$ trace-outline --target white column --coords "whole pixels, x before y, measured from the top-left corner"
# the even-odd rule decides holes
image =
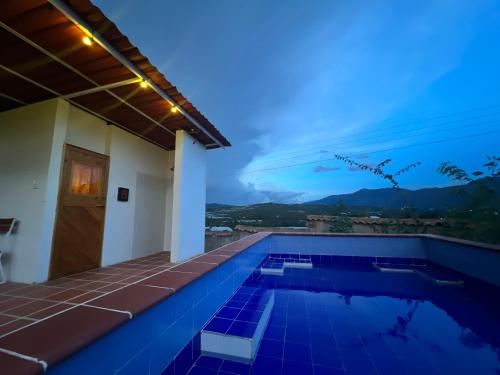
[[[174,171],[172,225],[171,258],[174,263],[204,252],[204,239],[206,192],[206,148],[183,130],[177,130],[176,135],[175,164]]]

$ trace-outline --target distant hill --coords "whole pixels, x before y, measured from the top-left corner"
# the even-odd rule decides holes
[[[500,177],[487,177],[476,181],[471,182],[465,185],[439,188],[426,188],[417,190],[384,188],[378,189],[362,189],[350,194],[331,195],[321,199],[304,203],[307,205],[329,205],[327,206],[342,204],[349,208],[354,207],[365,207],[378,208],[388,210],[395,209],[399,209],[403,207],[413,207],[418,210],[433,210],[440,211],[449,208],[454,208],[466,205],[472,201],[472,194],[483,186],[491,187],[496,193],[496,198],[490,202],[492,206],[500,208],[500,199],[498,199],[500,191]]]

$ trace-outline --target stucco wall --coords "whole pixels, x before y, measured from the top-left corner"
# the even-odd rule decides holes
[[[6,261],[6,269],[11,281],[28,282],[40,282],[47,279],[52,247],[52,237],[55,219],[64,142],[110,156],[110,167],[102,260],[105,265],[167,249],[164,238],[170,238],[170,226],[166,230],[165,223],[172,213],[166,211],[172,207],[172,195],[174,152],[164,150],[117,127],[108,125],[103,121],[73,106],[60,98],[47,101],[0,113],[0,217],[14,217],[20,221],[18,232],[13,238],[11,258]],[[130,188],[129,202],[117,202],[117,187]],[[142,194],[139,199],[141,207],[136,211],[136,194]]]
[[[206,148],[184,131],[176,131],[175,165],[174,180],[172,222],[172,237],[171,256],[173,261],[178,261],[186,259],[204,251],[205,206],[206,202]]]
[[[61,159],[51,153],[61,151],[65,130],[64,121],[61,122],[61,112],[63,117],[67,111],[65,103],[55,99],[0,113],[0,217],[13,217],[19,220],[19,226],[17,232],[8,245],[10,253],[5,268],[12,281],[41,281],[45,279],[48,267],[48,255],[51,249],[52,235],[46,231],[53,227],[57,192],[54,188],[58,183]]]
[[[107,265],[129,259],[135,255],[142,256],[169,248],[164,248],[164,228],[167,190],[161,191],[162,186],[166,189],[167,183],[171,183],[171,166],[173,166],[173,152],[168,152],[133,135],[117,127],[111,126],[109,146],[110,166],[103,249],[102,264]],[[118,202],[117,197],[118,187],[130,188],[129,202]],[[156,182],[150,186],[144,182],[148,180]],[[158,206],[148,210],[156,201]],[[137,207],[137,201],[141,204],[146,206]]]

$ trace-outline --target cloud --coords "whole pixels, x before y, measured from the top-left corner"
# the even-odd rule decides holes
[[[313,171],[315,173],[327,172],[332,171],[336,171],[342,169],[341,167],[334,167],[319,165],[320,166],[316,166]]]
[[[208,202],[244,204],[266,201],[293,202],[310,193],[330,189],[347,188],[347,182],[341,177],[333,184],[320,180],[331,177],[323,172],[333,171],[332,167],[320,166],[312,170],[310,163],[303,167],[242,176],[241,171],[257,169],[265,162],[273,166],[302,163],[332,153],[364,155],[376,147],[389,147],[389,140],[371,146],[351,141],[353,136],[375,127],[392,116],[401,106],[451,70],[461,60],[463,51],[481,23],[474,22],[477,15],[485,6],[480,2],[458,2],[451,0],[412,3],[402,2],[363,2],[356,3],[319,1],[305,8],[299,2],[283,2],[253,1],[242,7],[240,2],[223,1],[217,7],[210,2],[197,2],[195,12],[188,2],[175,2],[166,6],[171,14],[176,14],[169,23],[159,22],[162,12],[151,13],[138,2],[127,0],[125,7],[121,2],[95,1],[120,21],[119,27],[135,41],[181,90],[230,140],[234,147],[208,152],[207,197]],[[162,43],[163,34],[178,42],[166,49],[153,48]],[[310,150],[311,146],[320,151],[297,154],[297,150]]]
[[[274,189],[259,189],[253,183],[243,184],[238,181],[234,181],[232,184],[215,188],[209,188],[207,192],[207,202],[212,203],[219,203],[221,202],[229,204],[252,204],[257,202],[262,203],[299,203],[302,201],[305,194],[301,192],[281,190],[277,187]]]

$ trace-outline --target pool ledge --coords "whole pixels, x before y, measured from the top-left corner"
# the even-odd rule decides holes
[[[92,343],[147,310],[172,296],[185,287],[244,251],[254,244],[269,236],[270,232],[260,232],[224,246],[212,252],[196,256],[182,263],[174,264],[163,270],[148,276],[122,288],[105,294],[29,325],[0,338],[0,368],[3,374],[36,374],[41,373]]]

